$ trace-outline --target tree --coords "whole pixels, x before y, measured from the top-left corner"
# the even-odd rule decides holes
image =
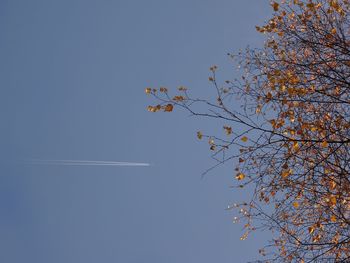
[[[265,46],[260,49],[247,48],[245,52],[229,55],[241,68],[242,78],[233,80],[228,80],[220,84],[216,77],[217,67],[213,65],[209,79],[217,95],[211,100],[194,98],[185,87],[178,88],[178,94],[172,97],[166,88],[155,89],[147,88],[146,93],[153,95],[160,103],[155,106],[149,106],[148,110],[152,112],[162,111],[170,112],[176,107],[185,109],[195,116],[221,120],[226,136],[208,135],[197,132],[197,138],[208,140],[212,156],[219,165],[230,161],[234,162],[237,187],[254,186],[250,201],[232,206],[240,211],[237,220],[245,220],[246,233],[240,239],[245,239],[250,232],[260,228],[266,228],[276,233],[270,244],[260,251],[267,261],[300,262],[350,262],[350,22],[349,18],[350,4],[348,0],[290,0],[271,3],[274,12],[273,17],[263,26],[255,28],[266,36]],[[238,111],[231,102],[233,97],[241,99],[242,105]]]

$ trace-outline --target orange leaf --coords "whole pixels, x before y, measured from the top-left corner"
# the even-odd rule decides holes
[[[164,107],[164,111],[167,112],[171,112],[173,109],[173,105],[172,104],[168,104]]]
[[[330,186],[330,187],[333,191],[335,189],[337,185],[335,181],[331,181]]]
[[[243,180],[245,177],[246,176],[242,173],[238,173],[236,176],[236,179],[239,180]]]
[[[182,96],[176,96],[172,99],[175,101],[183,101],[184,99],[184,97]]]
[[[313,227],[309,227],[308,230],[309,234],[312,234],[314,232],[315,228]]]
[[[272,5],[274,11],[277,12],[279,8],[279,4],[277,2],[273,2]]]
[[[284,178],[285,178],[291,174],[293,172],[291,171],[293,170],[290,169],[282,171],[281,177],[282,176]]]
[[[335,206],[337,202],[337,200],[335,196],[331,196],[330,199],[330,201],[331,205]]]

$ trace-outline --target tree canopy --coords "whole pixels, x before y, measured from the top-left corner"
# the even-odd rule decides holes
[[[252,186],[251,198],[243,203],[232,205],[240,213],[236,220],[245,221],[246,231],[240,239],[246,239],[249,233],[259,228],[266,228],[274,232],[274,238],[266,247],[260,250],[266,261],[301,262],[312,262],[318,260],[325,260],[337,262],[348,262],[350,258],[350,44],[350,22],[349,18],[350,4],[348,0],[288,0],[279,2],[272,2],[273,16],[265,25],[256,27],[257,31],[265,35],[266,39],[264,47],[256,49],[248,48],[243,52],[228,55],[241,69],[241,78],[220,82],[217,78],[217,66],[212,66],[209,79],[217,95],[211,100],[196,98],[184,87],[179,87],[176,95],[170,95],[167,88],[162,87],[158,89],[147,88],[146,93],[154,96],[159,104],[147,107],[150,112],[164,111],[169,113],[175,108],[183,108],[195,116],[222,120],[225,137],[214,134],[208,135],[199,131],[196,137],[208,140],[209,148],[218,165],[231,161],[235,164],[234,175],[238,188],[243,188],[248,185]],[[232,98],[240,98],[241,108],[234,105]]]

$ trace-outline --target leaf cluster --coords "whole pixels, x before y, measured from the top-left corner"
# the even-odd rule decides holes
[[[274,12],[273,16],[265,25],[256,27],[257,31],[266,35],[265,46],[261,49],[248,49],[237,54],[228,54],[233,61],[239,65],[242,75],[241,79],[229,80],[219,85],[216,75],[217,66],[211,67],[209,80],[215,90],[215,96],[212,100],[192,98],[186,88],[180,86],[178,95],[170,96],[167,89],[146,89],[146,93],[153,95],[160,103],[156,106],[149,106],[150,111],[164,110],[171,111],[175,107],[183,108],[195,116],[221,120],[226,123],[223,127],[224,136],[197,134],[198,139],[208,139],[209,148],[218,165],[231,161],[235,163],[234,177],[239,188],[252,184],[254,189],[249,202],[232,205],[239,213],[237,220],[244,220],[246,232],[241,239],[246,239],[249,233],[260,228],[267,228],[275,233],[275,237],[267,247],[259,251],[267,257],[266,261],[301,262],[312,262],[318,260],[329,260],[326,262],[350,262],[350,45],[350,3],[346,0],[292,0],[271,3]],[[239,109],[232,102],[232,98],[237,98],[242,102]],[[197,104],[203,105],[205,109],[200,111],[195,110]],[[271,247],[270,253],[266,252]]]

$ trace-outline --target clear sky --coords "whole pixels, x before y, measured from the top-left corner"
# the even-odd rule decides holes
[[[201,180],[201,173],[210,166],[208,144],[197,141],[195,134],[197,130],[213,129],[213,124],[205,120],[199,121],[176,109],[172,114],[152,114],[146,111],[146,106],[154,102],[143,93],[146,86],[175,88],[179,85],[185,85],[198,95],[209,94],[210,86],[207,80],[210,66],[216,63],[221,69],[223,79],[233,78],[234,70],[226,55],[248,45],[259,46],[263,42],[254,27],[267,19],[271,11],[269,1],[255,0],[146,0],[0,0],[0,136],[0,262],[13,263],[73,263],[114,262],[129,263],[244,262],[257,257],[257,249],[264,244],[267,234],[253,236],[244,241],[238,240],[243,233],[241,225],[232,224],[233,213],[224,210],[227,205],[242,197],[240,192],[229,188],[233,178],[232,166],[218,168]],[[126,167],[27,165],[22,160],[33,159],[62,159],[149,162],[151,167]]]

